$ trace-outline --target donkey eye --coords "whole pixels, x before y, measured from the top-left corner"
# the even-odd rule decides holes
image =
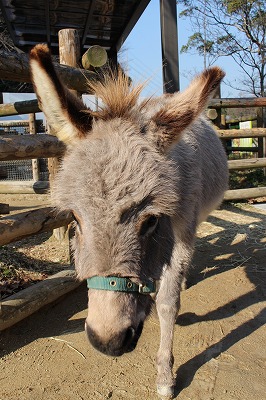
[[[158,217],[154,215],[151,215],[144,221],[139,232],[139,235],[143,237],[144,236],[151,234],[156,228],[158,223]]]

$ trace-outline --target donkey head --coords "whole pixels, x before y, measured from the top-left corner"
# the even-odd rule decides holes
[[[45,45],[37,45],[31,52],[31,66],[32,78],[40,105],[56,135],[67,144],[67,151],[56,179],[52,193],[56,206],[62,210],[71,210],[75,223],[75,237],[72,242],[78,279],[87,279],[90,285],[88,315],[85,326],[91,343],[102,352],[116,356],[133,349],[141,332],[143,322],[151,309],[154,282],[159,281],[165,269],[170,263],[174,241],[171,220],[178,207],[178,172],[167,156],[169,149],[178,142],[183,132],[203,110],[210,94],[223,77],[222,71],[217,68],[207,70],[195,80],[185,92],[155,100],[138,103],[141,86],[131,88],[126,77],[120,73],[115,77],[105,77],[103,81],[91,85],[105,105],[99,112],[93,112],[69,92],[55,73],[49,51]],[[106,290],[106,284],[117,290]]]

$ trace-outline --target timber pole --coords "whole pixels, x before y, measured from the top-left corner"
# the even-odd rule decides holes
[[[75,68],[78,67],[78,61],[80,58],[80,43],[79,34],[77,30],[73,29],[63,29],[58,32],[59,44],[59,56],[60,64],[67,65]],[[61,162],[60,158],[51,158],[48,163],[49,171],[50,187],[52,191],[53,183]],[[68,229],[67,224],[57,229],[55,229],[53,233],[56,238],[60,241],[64,240],[66,234]],[[72,90],[72,94],[78,95],[77,90]],[[50,133],[53,135],[54,133],[51,129]]]
[[[33,158],[35,159],[32,159],[32,168],[33,180],[35,181],[39,181],[40,179],[39,161],[37,158]],[[36,124],[35,115],[34,113],[30,113],[29,116],[29,131],[31,135],[36,135]]]

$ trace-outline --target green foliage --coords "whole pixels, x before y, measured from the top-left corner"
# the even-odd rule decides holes
[[[265,89],[266,51],[266,0],[178,0],[179,7],[183,7],[180,13],[180,17],[186,18],[190,18],[191,26],[194,33],[189,37],[188,41],[181,49],[182,52],[190,52],[195,51],[200,55],[204,55],[204,65],[211,65],[220,57],[232,57],[239,67],[243,75],[242,83],[243,85],[243,90],[256,96],[264,96]]]
[[[209,40],[204,40],[201,33],[197,32],[190,36],[188,41],[186,45],[183,45],[181,49],[181,53],[185,53],[191,51],[192,49],[196,49],[199,54],[203,56],[204,52],[212,53],[214,42]]]
[[[230,189],[237,189],[250,188],[257,187],[266,186],[266,176],[264,176],[264,172],[262,168],[253,170],[236,171],[232,171],[230,172],[229,181],[229,185]]]

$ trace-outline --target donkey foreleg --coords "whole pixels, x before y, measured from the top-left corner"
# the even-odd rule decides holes
[[[175,382],[172,370],[174,358],[172,351],[173,345],[174,327],[180,303],[180,277],[174,277],[170,267],[169,270],[165,271],[156,300],[156,305],[160,326],[161,333],[160,344],[157,356],[157,369],[158,373],[157,378],[157,393],[164,398],[173,398]],[[176,281],[175,278],[179,278]]]
[[[160,284],[159,290],[156,299],[156,305],[160,326],[161,333],[160,344],[157,356],[157,368],[158,372],[157,379],[157,391],[160,396],[164,398],[172,398],[174,394],[175,381],[172,370],[174,360],[173,353],[173,348],[174,328],[177,316],[180,306],[180,297],[181,287],[185,280],[187,271],[190,265],[193,253],[193,235],[187,235],[186,239],[190,238],[192,240],[178,240],[173,253],[171,265],[164,272]]]

